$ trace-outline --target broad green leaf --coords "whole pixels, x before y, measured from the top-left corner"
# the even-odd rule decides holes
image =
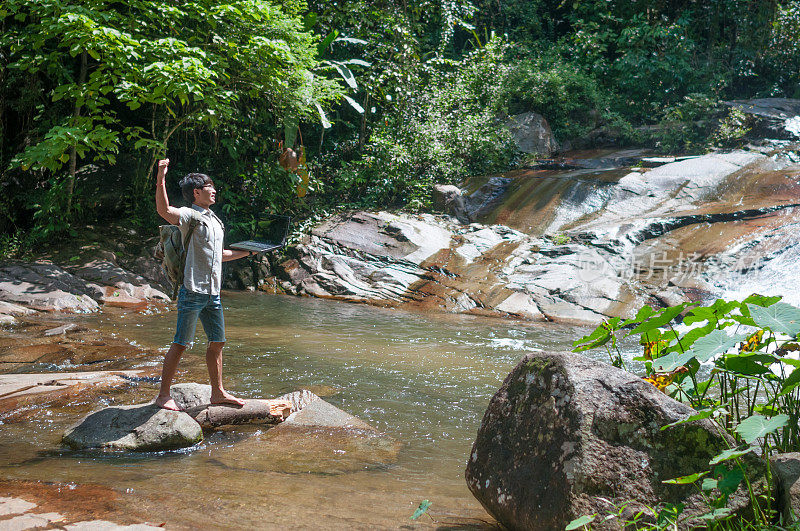
[[[665,353],[674,352],[684,352],[690,349],[696,340],[708,334],[715,329],[715,323],[709,323],[701,327],[694,328],[688,332],[677,342],[668,348]]]
[[[704,471],[680,477],[662,481],[662,483],[669,484],[676,484],[681,485],[690,484],[694,483],[705,476],[710,472],[708,471]]]
[[[666,372],[670,372],[686,364],[696,356],[691,350],[685,353],[672,353],[661,357],[653,361],[653,371],[661,373]]]
[[[748,334],[742,333],[729,336],[725,330],[715,329],[707,335],[696,340],[689,352],[701,363],[703,363],[719,355],[723,354],[741,342],[747,339]]]
[[[800,368],[795,368],[783,382],[781,388],[782,391],[793,389],[800,383]]]
[[[677,306],[666,308],[646,321],[640,324],[626,335],[643,334],[651,330],[656,329],[669,323],[687,307],[691,303],[684,303]]]
[[[412,520],[417,520],[421,516],[426,513],[430,506],[432,505],[430,501],[426,499],[421,502],[418,507],[410,518]]]
[[[731,513],[731,509],[727,507],[715,509],[698,517],[698,518],[702,520],[711,521],[719,519],[727,516]]]
[[[701,485],[701,491],[707,492],[717,488],[718,484],[718,480],[713,478],[705,478]]]
[[[737,458],[751,452],[754,448],[750,447],[742,450],[736,449],[729,449],[722,452],[716,456],[710,461],[709,465],[715,465],[728,460]]]
[[[633,318],[627,319],[621,323],[622,328],[636,323],[640,323],[647,319],[651,316],[657,312],[649,306],[645,305],[638,310],[637,315]]]
[[[573,520],[567,524],[564,531],[573,531],[584,527],[594,521],[597,515],[585,515]]]
[[[368,44],[368,42],[364,40],[355,38],[347,37],[339,37],[335,39],[335,42],[345,42],[355,44]],[[368,64],[364,66],[369,66]],[[357,61],[355,60],[350,60],[353,61]]]
[[[738,425],[735,429],[748,444],[752,444],[760,438],[775,432],[788,424],[789,418],[785,413],[769,419],[760,415],[756,414],[747,418]]]
[[[757,326],[771,330],[776,333],[784,334],[794,338],[800,333],[800,309],[786,303],[778,302],[768,307],[764,307],[752,304],[747,305],[751,313],[753,319]]]
[[[574,341],[573,346],[575,352],[580,352],[601,346],[608,342],[611,338],[611,332],[604,325],[600,325],[590,334]]]
[[[349,68],[342,64],[337,62],[330,62],[351,89],[357,89],[357,85],[354,74],[352,72]]]
[[[288,115],[284,117],[284,148],[292,148],[294,145],[296,140],[298,128],[298,118],[294,115]]]
[[[748,353],[744,354],[732,354],[724,356],[717,361],[717,366],[729,371],[742,375],[752,376],[765,374],[770,372],[769,366],[776,361],[772,356],[758,353]]]
[[[341,61],[341,63],[346,64],[354,64],[359,66],[368,67],[372,64],[368,62],[360,59],[349,59],[347,60]]]
[[[318,48],[320,55],[323,55],[326,50],[334,40],[339,34],[339,30],[334,30],[330,33],[319,43]]]
[[[717,483],[717,487],[721,493],[730,495],[734,493],[744,479],[744,474],[741,468],[738,466],[729,470],[725,470]]]

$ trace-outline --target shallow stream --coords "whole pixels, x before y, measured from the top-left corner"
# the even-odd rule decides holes
[[[142,519],[176,528],[372,528],[429,527],[483,528],[493,521],[468,491],[463,476],[464,465],[489,400],[525,350],[565,350],[587,329],[456,315],[430,315],[315,299],[239,292],[223,294],[228,340],[224,353],[226,387],[241,396],[267,398],[305,387],[392,436],[403,444],[395,464],[369,468],[352,462],[346,452],[333,448],[315,462],[293,462],[291,448],[284,452],[252,443],[261,427],[239,427],[227,433],[217,433],[189,451],[129,456],[110,454],[75,454],[59,449],[60,433],[98,404],[42,409],[25,421],[0,426],[0,477],[16,479],[108,485],[123,494],[117,502]],[[175,312],[147,315],[110,310],[85,318],[86,325],[132,340],[146,348],[164,349],[172,339]],[[198,342],[182,359],[178,381],[205,381],[203,334],[198,330]],[[152,396],[156,384],[144,384],[109,399],[115,403],[141,401]],[[429,514],[415,523],[408,519],[423,498],[433,502]],[[160,368],[160,354],[142,364]]]

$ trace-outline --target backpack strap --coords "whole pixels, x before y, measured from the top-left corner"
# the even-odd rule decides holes
[[[183,252],[181,255],[181,260],[178,278],[174,286],[172,299],[176,300],[180,286],[183,285],[186,259],[188,254],[188,246],[194,231],[194,230],[201,220],[198,216],[192,215],[189,222],[189,229],[183,241]]]

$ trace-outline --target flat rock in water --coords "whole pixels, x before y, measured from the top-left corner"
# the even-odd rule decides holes
[[[90,414],[64,434],[63,442],[74,449],[98,448],[131,451],[157,451],[181,448],[191,446],[202,440],[202,428],[191,416],[183,412],[165,410],[151,403],[143,405],[117,406],[103,409]]]
[[[88,388],[100,389],[128,385],[128,381],[124,377],[134,377],[142,373],[139,369],[126,371],[93,371],[69,373],[35,373],[13,374],[0,374],[0,414],[24,405],[46,402],[54,396],[71,395],[83,392]]]
[[[683,424],[664,430],[663,426],[689,417],[695,410],[670,398],[637,376],[574,353],[528,353],[510,373],[488,406],[467,464],[466,477],[468,488],[496,520],[509,529],[563,529],[570,521],[583,515],[604,514],[615,504],[627,504],[631,512],[665,503],[685,503],[685,516],[697,516],[709,510],[693,485],[667,485],[662,481],[708,469],[709,461],[732,443],[719,435],[721,429],[708,419]],[[750,503],[741,489],[731,496],[729,505],[735,512]]]

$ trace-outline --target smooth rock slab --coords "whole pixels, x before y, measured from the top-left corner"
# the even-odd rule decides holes
[[[133,451],[156,451],[174,449],[192,446],[202,440],[202,428],[191,416],[183,412],[165,410],[153,404],[136,405],[110,407],[92,413],[66,432],[63,438],[64,443],[74,449],[98,448]]]
[[[707,419],[679,425],[662,431],[661,427],[692,415],[694,410],[668,397],[637,376],[574,353],[528,353],[510,373],[488,406],[467,464],[466,479],[470,491],[502,525],[510,529],[562,529],[572,520],[583,515],[606,512],[613,507],[607,503],[628,504],[632,511],[665,503],[686,503],[684,514],[697,516],[708,510],[693,486],[665,485],[662,481],[708,469],[708,461],[730,445],[719,434],[719,428]],[[731,497],[730,505],[735,511],[747,505],[747,499],[740,491]]]
[[[40,514],[24,514],[12,518],[8,520],[0,520],[0,531],[21,531],[31,529],[48,528],[63,521],[64,517],[57,513],[44,513]]]
[[[0,516],[4,516],[24,513],[36,507],[36,504],[19,498],[14,498],[0,497]]]

